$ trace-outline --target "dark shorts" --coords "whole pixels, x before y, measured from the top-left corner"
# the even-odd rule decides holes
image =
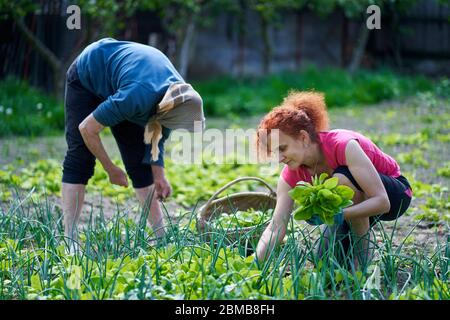
[[[381,180],[386,190],[390,203],[390,211],[381,215],[370,217],[371,224],[377,220],[388,221],[394,220],[403,215],[409,206],[411,201],[411,187],[407,179],[401,175],[396,178],[388,176],[383,174],[379,174]],[[338,173],[347,177],[358,190],[363,191],[352,175],[347,166],[340,166],[334,170],[333,174]]]
[[[65,98],[65,135],[68,147],[63,164],[63,171],[62,182],[74,184],[82,184],[86,185],[94,173],[95,163],[95,157],[86,146],[78,128],[79,124],[90,114],[92,113],[103,100],[83,87],[79,79],[75,61],[68,70],[66,75]],[[144,128],[138,125],[127,121],[124,121],[110,128],[117,144],[128,175],[132,181],[133,188],[142,188],[151,185],[153,181],[151,166],[142,163],[145,151],[145,145],[143,140],[144,132]]]

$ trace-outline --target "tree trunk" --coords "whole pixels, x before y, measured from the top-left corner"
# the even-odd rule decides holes
[[[296,29],[295,56],[295,65],[297,69],[300,69],[302,59],[302,55],[303,35],[303,18],[302,13],[303,12],[299,11],[296,14]]]
[[[341,67],[344,68],[349,65],[348,64],[349,51],[348,34],[348,20],[343,11],[342,15],[341,34]]]
[[[397,66],[397,67],[402,68],[403,64],[401,53],[400,29],[399,16],[399,15],[397,11],[393,9],[391,12],[392,16],[393,41],[393,49],[395,62]]]
[[[178,70],[181,76],[184,78],[188,75],[187,74],[189,63],[189,58],[196,27],[195,24],[195,18],[191,17],[188,24],[187,28],[185,32],[183,32],[183,36],[181,40],[181,46],[178,61]]]
[[[40,56],[48,63],[52,71],[53,93],[55,97],[62,98],[64,94],[65,75],[66,71],[70,65],[84,47],[89,40],[91,33],[87,22],[86,25],[86,32],[83,32],[81,37],[75,46],[70,56],[64,61],[56,56],[26,25],[23,18],[17,18],[15,21],[21,33],[29,43],[33,49],[37,51]]]
[[[26,25],[23,18],[17,18],[15,21],[17,26],[19,30],[25,38],[30,44],[43,58],[49,65],[52,71],[53,81],[54,87],[53,85],[54,93],[55,97],[62,97],[63,93],[62,88],[60,77],[63,68],[63,64],[51,50],[37,37],[32,33]]]
[[[245,74],[245,55],[246,37],[246,33],[247,15],[246,17],[247,9],[246,4],[244,0],[239,0],[239,7],[240,9],[237,18],[238,22],[237,23],[237,29],[238,33],[237,38],[238,45],[237,66],[237,72],[240,78]]]
[[[370,31],[367,27],[365,22],[363,22],[361,26],[359,34],[355,48],[353,50],[351,61],[348,67],[348,72],[352,73],[356,72],[359,68],[363,57],[368,40]]]
[[[272,49],[269,36],[269,24],[267,20],[264,16],[261,16],[261,20],[263,47],[262,58],[263,56],[263,72],[265,75],[269,73],[270,69],[270,64],[272,57]]]

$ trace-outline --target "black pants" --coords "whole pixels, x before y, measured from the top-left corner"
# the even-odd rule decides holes
[[[78,128],[79,124],[90,114],[92,113],[103,100],[86,89],[80,82],[76,68],[76,61],[70,67],[66,75],[65,100],[65,134],[68,147],[63,164],[63,172],[62,181],[66,183],[86,185],[94,173],[95,163],[95,157],[86,146]],[[110,128],[117,143],[124,164],[128,175],[132,181],[133,188],[138,188],[147,187],[153,183],[153,179],[150,165],[143,164],[142,161],[144,157],[145,145],[143,140],[144,134],[144,128],[128,121],[124,121]]]
[[[411,202],[411,198],[406,191],[411,188],[409,183],[403,175],[396,178],[390,177],[379,173],[382,182],[386,190],[390,203],[390,211],[378,216],[373,216],[369,218],[371,227],[378,221],[389,221],[394,220],[404,214]],[[322,228],[322,236],[319,242],[317,253],[319,258],[324,257],[329,249],[333,247],[334,255],[338,262],[345,263],[349,266],[349,253],[352,243],[350,226],[345,222],[338,226],[327,226]],[[358,190],[363,191],[352,175],[347,166],[340,166],[334,170],[333,174],[337,173],[342,174],[347,177]]]

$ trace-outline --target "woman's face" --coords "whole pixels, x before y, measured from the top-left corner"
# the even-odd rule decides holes
[[[299,135],[299,137],[295,138],[279,130],[279,138],[278,145],[274,140],[272,151],[279,155],[279,161],[286,164],[291,169],[297,168],[305,163],[305,159],[307,155],[307,146],[310,142],[309,140],[309,136],[306,132],[302,130]]]

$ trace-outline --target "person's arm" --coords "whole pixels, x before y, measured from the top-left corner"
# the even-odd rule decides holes
[[[127,187],[128,183],[126,173],[118,167],[113,163],[106,152],[102,143],[99,135],[100,131],[105,127],[97,121],[92,113],[82,121],[79,126],[79,130],[84,141],[87,147],[91,152],[100,162],[107,173],[108,173],[111,183]]]
[[[107,97],[106,100],[99,104],[93,112],[93,115],[97,121],[103,125],[112,127],[125,120],[131,121],[136,116],[140,117],[142,113],[148,112],[148,108],[153,108],[157,103],[157,95],[146,87],[137,82],[128,82],[121,85],[115,93]]]
[[[256,256],[259,262],[264,261],[269,256],[271,252],[283,239],[286,233],[287,224],[288,224],[293,205],[293,201],[287,192],[292,189],[284,180],[281,176],[280,176],[277,187],[277,202],[272,219],[268,226],[263,233],[258,243],[256,251]]]
[[[360,218],[373,216],[389,212],[390,208],[390,202],[383,184],[376,169],[359,144],[356,140],[350,140],[346,146],[345,153],[347,165],[351,173],[367,197],[367,199],[360,203],[344,209],[343,211],[345,219]]]

